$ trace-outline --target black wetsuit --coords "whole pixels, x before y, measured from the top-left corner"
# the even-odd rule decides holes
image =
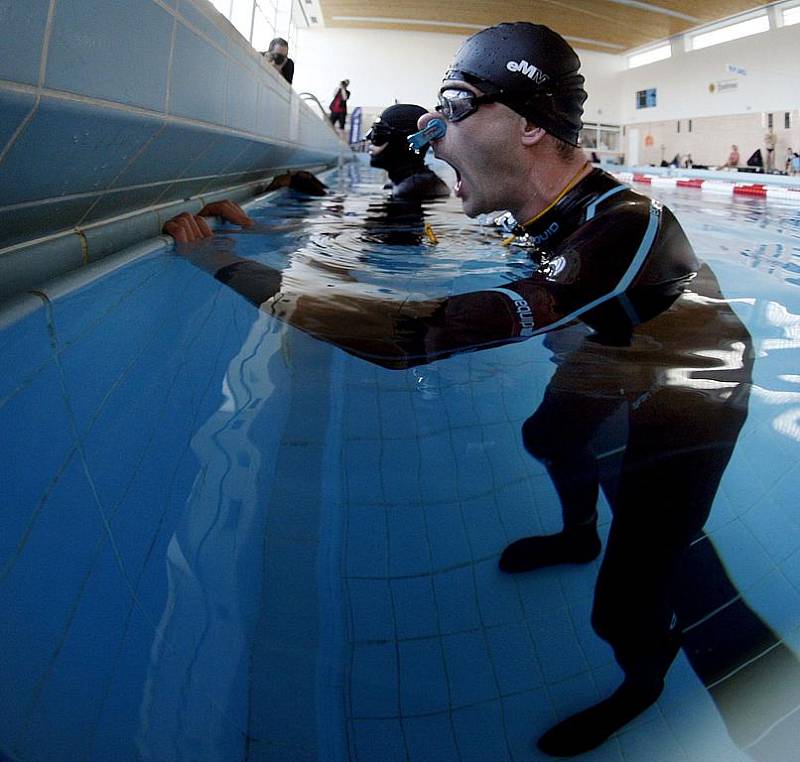
[[[418,200],[449,196],[451,190],[428,166],[424,166],[405,176],[390,173],[392,196],[402,200]]]

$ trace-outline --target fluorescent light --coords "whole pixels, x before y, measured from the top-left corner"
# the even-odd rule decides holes
[[[651,63],[667,59],[671,57],[671,45],[668,43],[663,45],[634,54],[628,57],[628,68],[634,68]]]
[[[766,14],[716,29],[708,32],[695,35],[691,39],[692,50],[697,50],[729,41],[764,32],[769,30],[769,20]]]

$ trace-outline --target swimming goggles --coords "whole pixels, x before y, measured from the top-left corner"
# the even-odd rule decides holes
[[[478,110],[480,105],[497,102],[501,93],[478,95],[463,89],[448,88],[439,93],[438,98],[439,102],[435,110],[440,113],[450,122],[456,122],[464,119]]]
[[[365,136],[365,140],[369,141],[376,146],[382,146],[389,142],[393,134],[397,134],[397,131],[386,124],[379,122],[375,122]]]

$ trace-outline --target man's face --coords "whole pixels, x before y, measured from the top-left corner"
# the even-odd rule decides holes
[[[278,44],[271,49],[271,53],[275,56],[280,56],[279,61],[283,62],[288,55],[288,46]]]
[[[447,131],[443,138],[432,142],[434,155],[448,163],[456,171],[457,181],[454,187],[455,195],[462,200],[464,212],[469,216],[505,209],[509,206],[510,184],[514,177],[516,150],[518,146],[519,116],[501,103],[478,104],[477,110],[456,121],[451,121],[437,113],[429,113],[420,118],[418,125],[421,130],[432,118],[443,118],[447,124]],[[463,81],[449,80],[443,83],[439,93],[452,98],[467,95],[478,96],[482,94],[477,88]]]

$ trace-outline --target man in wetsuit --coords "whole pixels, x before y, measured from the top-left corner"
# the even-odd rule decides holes
[[[452,165],[457,174],[456,192],[469,216],[507,208],[520,223],[513,227],[514,244],[526,245],[537,268],[531,276],[498,287],[439,299],[398,303],[356,292],[352,283],[327,281],[324,290],[300,292],[285,288],[280,272],[214,248],[195,254],[195,263],[272,315],[364,359],[389,368],[407,368],[461,352],[488,348],[545,333],[557,368],[540,406],[522,427],[526,449],[545,464],[560,496],[564,529],[555,535],[526,537],[509,545],[499,558],[502,572],[519,574],[557,563],[589,562],[600,554],[596,507],[600,481],[597,452],[623,452],[606,490],[614,517],[595,592],[591,624],[611,646],[624,675],[622,685],[607,698],[554,726],[538,740],[541,750],[559,757],[592,749],[656,701],[681,642],[672,589],[688,545],[701,530],[746,415],[752,360],[750,336],[721,294],[711,269],[700,264],[672,212],[589,165],[578,144],[585,93],[577,56],[564,39],[544,26],[519,23],[494,26],[470,37],[458,51],[440,90],[438,112],[421,116],[418,126],[424,130],[434,118],[446,119],[446,131],[433,142],[435,154]],[[174,228],[182,234],[193,221],[177,219]]]
[[[371,166],[386,170],[388,174],[393,198],[410,201],[449,196],[451,190],[425,163],[424,158],[429,146],[424,146],[418,154],[410,150],[406,137],[415,132],[418,119],[427,112],[422,107],[411,104],[395,104],[385,109],[376,119],[366,136],[370,143],[369,149]]]

